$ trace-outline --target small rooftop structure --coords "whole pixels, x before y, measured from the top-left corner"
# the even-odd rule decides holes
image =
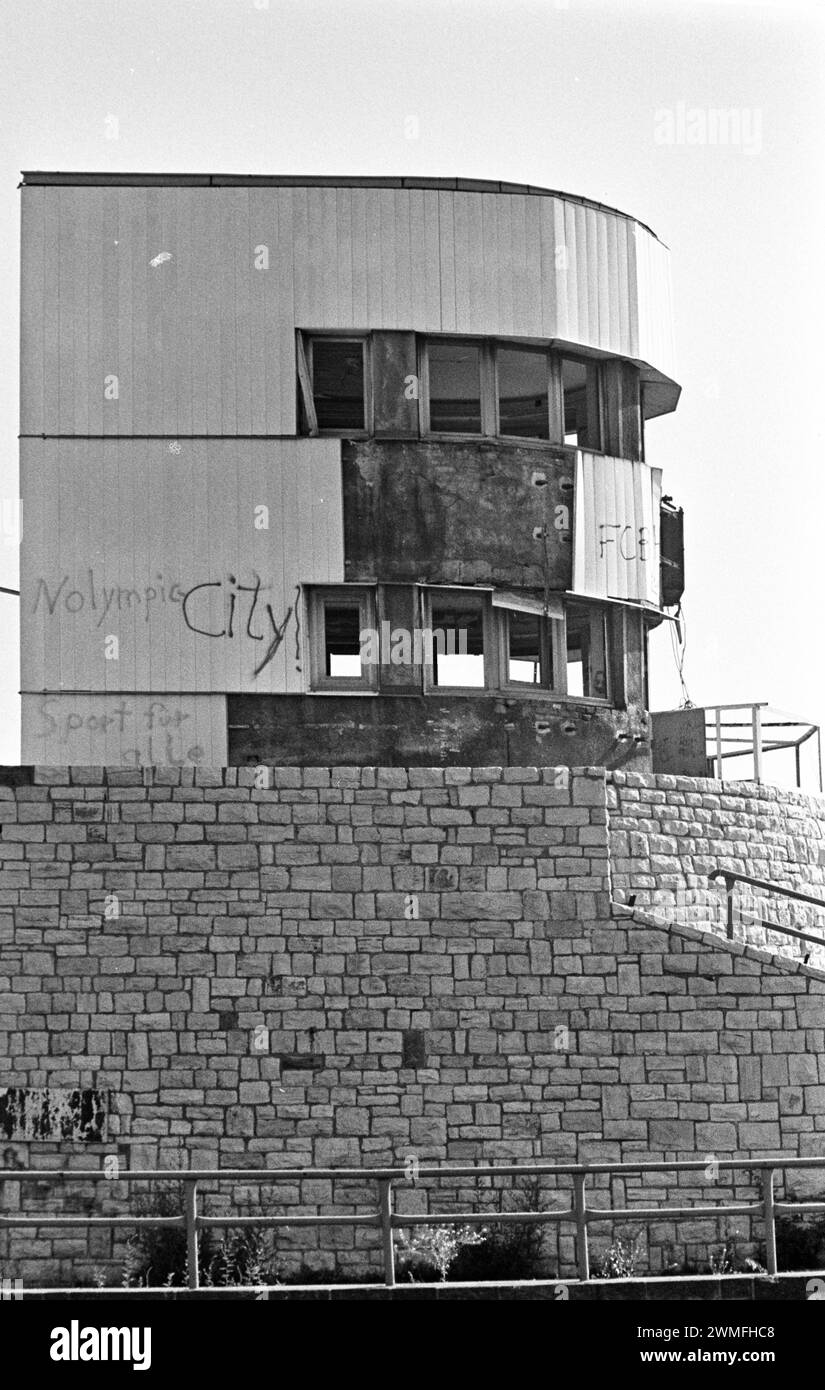
[[[728,767],[728,779],[785,782],[777,774],[777,759],[772,759],[770,770],[774,775],[766,775],[765,760],[768,754],[793,753],[793,782],[796,787],[823,791],[820,726],[810,721],[775,708],[766,702],[697,706],[652,713],[654,772],[723,778]],[[814,756],[803,758],[803,749],[807,744]],[[748,760],[745,771],[742,760]]]

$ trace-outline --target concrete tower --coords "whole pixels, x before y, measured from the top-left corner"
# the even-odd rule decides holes
[[[644,461],[644,420],[675,408],[667,251],[648,228],[622,213],[579,198],[519,185],[453,180],[26,173],[23,185],[22,378],[23,577],[22,582],[23,760],[49,763],[508,764],[650,766],[646,637],[681,592],[681,515],[661,503],[661,474]]]

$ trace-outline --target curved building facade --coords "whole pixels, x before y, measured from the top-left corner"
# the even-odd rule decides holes
[[[649,229],[616,210],[548,190],[473,181],[26,173],[23,186],[22,363],[22,670],[25,761],[47,763],[650,765],[646,638],[681,593],[681,513],[662,500],[661,474],[644,461],[644,421],[676,407],[667,250]]]

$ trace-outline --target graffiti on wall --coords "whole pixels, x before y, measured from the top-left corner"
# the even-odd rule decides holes
[[[257,678],[271,663],[284,642],[292,618],[298,624],[297,610],[298,584],[292,602],[279,614],[266,596],[272,588],[255,570],[243,578],[231,573],[187,583],[156,573],[151,583],[125,586],[105,582],[92,566],[75,582],[65,573],[58,582],[39,576],[31,611],[49,618],[87,613],[95,630],[110,625],[123,613],[147,623],[174,610],[183,626],[194,635],[212,641],[249,641],[256,644],[251,659],[251,678]],[[299,650],[296,636],[296,658]]]
[[[186,746],[190,735],[183,725],[194,717],[192,712],[178,703],[157,699],[136,701],[114,696],[99,703],[74,702],[62,695],[44,697],[36,706],[41,725],[33,730],[33,737],[46,741],[48,747],[68,748],[77,739],[91,737],[93,742],[117,734],[120,746],[118,761],[124,764],[174,766],[196,765],[204,760],[205,750],[196,742]]]

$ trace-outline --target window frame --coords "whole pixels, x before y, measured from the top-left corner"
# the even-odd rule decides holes
[[[419,334],[418,346],[419,404],[419,422],[421,438],[448,441],[454,440],[475,442],[489,438],[494,431],[495,421],[491,414],[490,375],[492,370],[490,358],[490,341],[474,335]],[[464,343],[477,347],[479,354],[480,428],[478,432],[432,430],[430,418],[430,382],[429,349],[432,342],[457,344]]]
[[[544,446],[555,444],[553,432],[557,422],[557,412],[554,405],[555,384],[553,379],[554,355],[553,349],[533,344],[494,339],[491,344],[492,402],[494,417],[494,436],[506,442],[529,446],[537,445]],[[547,438],[506,434],[501,430],[499,376],[499,351],[520,351],[543,356],[545,360],[547,383]]]
[[[419,432],[422,439],[468,442],[496,439],[526,447],[578,449],[597,454],[604,453],[605,435],[605,395],[602,361],[598,358],[566,350],[560,347],[521,340],[463,334],[416,334],[419,387]],[[429,347],[434,342],[470,343],[479,349],[479,367],[481,432],[452,432],[432,429],[430,413],[430,388]],[[545,356],[547,369],[548,437],[544,438],[501,433],[498,356],[501,350],[530,352]],[[567,445],[564,436],[564,405],[562,371],[563,359],[579,363],[589,372],[594,372],[596,388],[595,423],[598,436],[598,445]]]
[[[613,665],[615,657],[614,644],[614,627],[608,605],[593,599],[583,598],[573,595],[565,602],[563,644],[564,684],[565,699],[579,704],[594,704],[614,708],[613,698],[614,676]],[[602,696],[590,694],[576,695],[569,693],[567,676],[568,626],[569,611],[571,607],[580,607],[587,611],[592,623],[594,610],[600,611],[602,626],[605,660],[604,664],[606,688],[606,694]]]
[[[347,600],[357,601],[359,609],[359,632],[369,629],[377,632],[377,593],[373,586],[340,584],[336,585],[313,585],[304,587],[306,633],[305,650],[308,659],[309,693],[361,694],[378,692],[378,665],[362,663],[362,674],[356,677],[328,676],[326,672],[326,632],[325,605],[329,603],[346,604]]]
[[[364,391],[364,427],[360,429],[334,429],[317,427],[313,437],[322,437],[364,439],[372,437],[374,431],[373,410],[371,333],[345,330],[327,331],[299,330],[308,376],[308,383],[316,413],[314,385],[314,343],[319,340],[359,343],[362,349],[362,356]]]
[[[565,694],[564,677],[565,673],[561,659],[561,652],[566,649],[566,630],[564,618],[555,618],[546,614],[529,614],[539,620],[541,653],[542,679],[540,683],[514,680],[510,678],[509,670],[510,662],[510,622],[512,614],[525,611],[496,604],[494,608],[499,631],[499,667],[501,675],[501,689],[521,695],[558,696]],[[550,684],[545,679],[545,672],[549,675]]]
[[[444,685],[436,682],[434,663],[422,661],[422,689],[424,694],[478,696],[494,693],[499,689],[499,673],[497,628],[489,590],[443,586],[419,586],[419,609],[423,630],[436,631],[432,615],[434,602],[448,603],[453,607],[482,612],[482,622],[484,683],[480,685]]]
[[[602,364],[600,359],[556,348],[555,353],[557,372],[557,406],[559,414],[560,437],[563,448],[580,449],[588,453],[603,453],[606,436],[605,425],[605,395]],[[562,367],[564,359],[583,365],[586,372],[594,371],[596,386],[596,400],[595,417],[598,440],[597,445],[567,444],[565,440],[564,401]]]

